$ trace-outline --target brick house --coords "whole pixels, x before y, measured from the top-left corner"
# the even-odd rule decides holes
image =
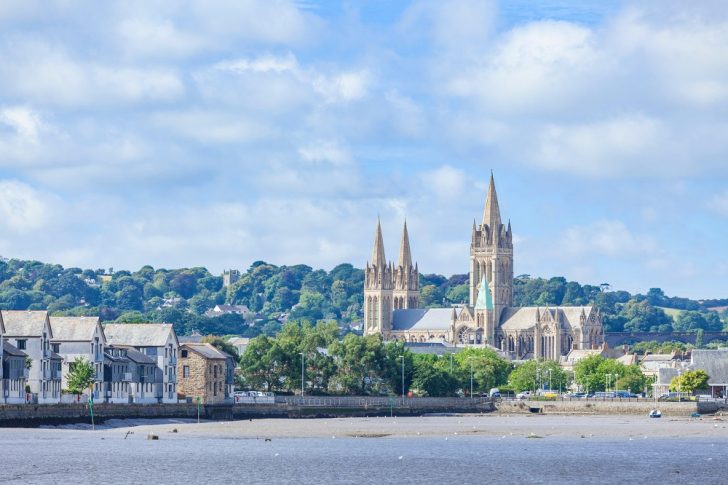
[[[225,402],[226,398],[227,355],[208,343],[185,343],[180,346],[180,355],[177,364],[178,392],[186,397],[195,400],[199,397],[202,404],[213,404]]]

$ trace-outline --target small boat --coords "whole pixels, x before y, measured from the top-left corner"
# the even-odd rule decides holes
[[[660,410],[656,409],[652,409],[654,410],[651,410],[648,416],[651,418],[661,418],[661,414]]]

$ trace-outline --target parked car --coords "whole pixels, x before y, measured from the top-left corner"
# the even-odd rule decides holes
[[[500,390],[497,388],[491,388],[489,392],[489,397],[494,398],[500,398],[501,396]]]
[[[584,398],[587,396],[587,393],[583,392],[574,392],[576,393],[571,393],[566,395],[566,397],[571,398],[577,399]]]
[[[518,393],[516,396],[517,399],[522,400],[528,399],[531,398],[532,393],[529,391],[523,391],[525,392]]]

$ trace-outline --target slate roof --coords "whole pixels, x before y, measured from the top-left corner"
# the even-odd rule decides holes
[[[117,362],[129,362],[129,358],[122,356],[115,356],[108,352],[104,352],[104,358],[110,360],[108,361]]]
[[[127,352],[127,358],[132,361],[138,364],[152,364],[156,365],[156,360],[153,358],[131,347],[121,346],[117,346],[119,347],[126,348]]]
[[[7,341],[3,341],[3,352],[8,355],[16,357],[27,357],[26,353],[18,349]]]
[[[108,344],[113,345],[141,347],[161,347],[165,346],[170,332],[174,332],[172,324],[156,323],[148,323],[144,324],[105,324],[104,329]]]
[[[249,338],[243,337],[233,337],[228,340],[229,343],[235,346],[240,345],[248,345],[250,340]]]
[[[207,359],[211,359],[226,360],[229,355],[220,351],[215,347],[211,344],[207,343],[185,343],[180,346],[180,350],[184,349],[196,352],[197,353]]]
[[[582,312],[588,316],[592,310],[592,306],[566,306],[553,308],[535,307],[513,307],[505,308],[501,315],[501,327],[506,330],[526,330],[532,328],[538,320],[538,315],[548,311],[551,315],[555,317],[555,312],[559,313],[559,321],[562,326],[575,328],[580,325]]]
[[[47,317],[47,311],[24,311],[2,310],[1,314],[6,332],[5,336],[27,336],[29,337],[36,336],[40,337],[44,330]],[[53,338],[52,329],[49,332],[49,337]]]
[[[709,377],[708,384],[712,386],[723,386],[728,385],[728,350],[723,349],[715,350],[709,350],[693,349],[691,361],[693,369],[701,369],[705,370]]]
[[[410,330],[414,331],[421,330],[447,330],[451,327],[453,318],[453,308],[435,308],[431,309],[406,309],[394,310],[393,315],[392,329],[396,331],[403,331]],[[454,308],[458,316],[464,310],[461,308]]]
[[[178,340],[180,344],[187,343],[202,343],[202,341],[204,337],[201,335],[185,335],[183,336],[178,336]]]
[[[91,341],[99,322],[99,318],[94,316],[88,317],[60,317],[50,316],[50,322],[53,333],[53,341]]]
[[[643,363],[648,362],[664,362],[673,360],[676,357],[675,354],[647,354],[642,360]]]

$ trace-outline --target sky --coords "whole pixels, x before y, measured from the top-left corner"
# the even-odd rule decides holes
[[[396,259],[403,220],[407,219],[413,255],[423,273],[462,274],[468,271],[471,222],[481,219],[488,178],[493,170],[503,218],[514,225],[515,274],[565,278],[639,293],[660,286],[669,296],[728,298],[728,11],[722,1],[648,0],[637,2],[567,0],[453,1],[194,0],[160,1],[3,0],[0,4],[0,255],[87,268],[137,269],[145,264],[169,268],[204,266],[216,274],[229,267],[244,270],[256,260],[329,269],[345,261],[362,268],[371,254],[377,216],[381,217],[387,256]]]

